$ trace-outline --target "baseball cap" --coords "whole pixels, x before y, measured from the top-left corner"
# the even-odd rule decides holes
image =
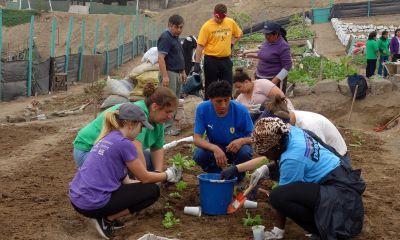
[[[122,120],[127,120],[141,122],[144,127],[148,129],[152,130],[155,128],[147,121],[145,113],[141,108],[131,103],[125,103],[120,106],[118,110],[119,110],[118,118]]]
[[[279,33],[280,31],[281,25],[278,24],[278,23],[271,21],[267,21],[269,22],[265,22],[264,25],[263,30],[262,28],[261,32],[267,34],[275,32]]]

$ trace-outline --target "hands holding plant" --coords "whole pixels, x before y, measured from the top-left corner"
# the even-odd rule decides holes
[[[182,176],[182,172],[183,170],[176,167],[174,163],[170,168],[169,166],[165,172],[167,176],[167,179],[165,179],[169,182],[175,183],[179,182]]]

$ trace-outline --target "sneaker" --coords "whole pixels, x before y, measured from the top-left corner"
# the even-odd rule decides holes
[[[92,219],[94,222],[96,229],[101,236],[106,239],[108,239],[113,236],[114,228],[111,221],[108,220],[104,218],[95,218],[97,219]]]
[[[284,233],[285,231],[279,228],[275,227],[270,231],[266,231],[265,234],[265,240],[270,240],[283,239],[284,235]]]
[[[112,225],[114,229],[119,229],[124,227],[124,223],[123,222],[116,219],[110,223],[112,224]]]

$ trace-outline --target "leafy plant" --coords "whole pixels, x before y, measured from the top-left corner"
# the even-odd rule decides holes
[[[9,27],[10,27],[22,24],[29,23],[32,15],[33,16],[34,16],[38,14],[38,11],[34,10],[19,10],[7,9],[3,9],[3,25]]]
[[[173,192],[169,194],[170,197],[180,199],[182,198],[181,194],[178,192]]]
[[[166,201],[164,208],[167,209],[173,209],[173,208],[168,201],[167,203]]]
[[[177,190],[181,191],[185,189],[186,189],[187,185],[188,184],[184,181],[182,180],[178,182],[175,184]]]
[[[164,215],[164,219],[162,221],[163,226],[168,229],[169,228],[170,228],[176,224],[178,224],[180,221],[180,219],[175,218],[173,213],[170,211],[169,211]]]
[[[252,21],[252,16],[244,12],[236,12],[235,10],[231,9],[229,9],[229,14],[235,21],[239,25],[241,29],[245,28],[245,27],[250,25]]]
[[[353,55],[352,63],[359,66],[365,66],[366,64],[366,59],[364,55],[355,55],[354,57]]]
[[[171,164],[175,164],[176,167],[180,169],[190,169],[196,165],[196,164],[192,159],[188,159],[188,157],[186,156],[184,156],[179,153],[167,161]]]
[[[260,225],[262,224],[262,220],[260,215],[259,214],[255,215],[254,219],[249,212],[250,211],[246,210],[246,216],[248,217],[244,218],[243,219],[243,225],[246,226],[251,226]]]
[[[242,41],[248,41],[259,42],[263,42],[265,39],[265,37],[263,33],[257,32],[252,34],[244,36],[239,40]]]

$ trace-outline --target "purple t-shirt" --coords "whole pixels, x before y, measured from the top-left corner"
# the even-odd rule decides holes
[[[261,48],[258,52],[258,62],[256,72],[257,76],[263,78],[267,78],[271,80],[274,77],[284,68],[288,71],[292,68],[292,61],[290,52],[290,48],[287,42],[281,37],[275,42],[273,43],[264,42]]]
[[[116,130],[111,132],[96,144],[91,150],[86,161],[84,163],[80,168],[70,184],[70,189],[69,194],[71,202],[76,206],[85,210],[92,210],[104,207],[110,199],[112,192],[116,191],[121,185],[122,180],[127,176],[127,168],[125,162],[131,161],[137,159],[138,155],[134,144],[129,139],[124,137],[120,131]]]

